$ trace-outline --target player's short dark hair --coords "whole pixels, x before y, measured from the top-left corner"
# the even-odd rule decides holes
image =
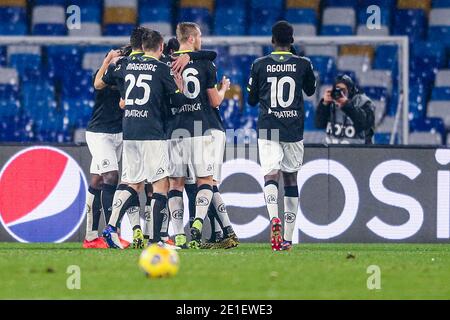
[[[180,45],[177,39],[175,38],[171,38],[164,47],[164,51],[162,52],[166,55],[169,55],[179,50]]]
[[[131,33],[130,40],[130,44],[133,50],[142,50],[142,38],[144,33],[148,30],[150,30],[148,28],[137,26],[139,27],[135,27]]]
[[[145,31],[142,37],[142,46],[145,52],[146,51],[157,51],[163,42],[164,40],[162,35],[158,31],[152,30],[149,30]]]
[[[200,27],[199,25],[193,22],[182,22],[177,25],[176,32],[176,34],[177,38],[180,43],[186,42],[189,38],[191,36],[196,36]]]
[[[282,46],[286,47],[291,45],[294,41],[293,34],[293,28],[291,24],[289,22],[285,21],[278,21],[273,25],[272,30],[272,41],[275,45]]]

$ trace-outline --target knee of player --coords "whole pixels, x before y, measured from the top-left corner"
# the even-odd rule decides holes
[[[110,172],[109,172],[102,174],[103,178],[103,182],[106,184],[112,185],[116,185],[118,184],[119,176],[118,171],[112,171]]]
[[[169,182],[167,178],[163,178],[153,183],[153,193],[164,194],[162,195],[167,195],[169,188]]]
[[[204,184],[211,185],[212,187],[213,183],[213,176],[208,176],[206,177],[197,177],[197,186],[206,185]]]
[[[181,193],[184,189],[184,185],[185,183],[184,178],[180,178],[176,177],[178,178],[170,178],[169,181],[170,186],[169,187],[170,190],[174,190],[181,191]]]
[[[103,184],[103,180],[102,176],[96,174],[92,174],[91,177],[90,186],[94,188],[95,189],[99,190],[101,189]]]
[[[297,186],[297,172],[295,172],[291,173],[283,172],[283,182],[285,186]]]

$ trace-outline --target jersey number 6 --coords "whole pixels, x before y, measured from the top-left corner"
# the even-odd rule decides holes
[[[142,74],[139,75],[137,81],[135,76],[131,74],[128,74],[125,78],[125,82],[130,82],[130,84],[128,85],[125,97],[125,104],[127,105],[131,105],[135,104],[140,106],[144,105],[149,101],[151,89],[148,83],[144,82],[147,81],[151,81],[152,79],[152,75]],[[130,99],[128,98],[132,90],[135,86],[139,88],[143,88],[144,90],[144,95],[142,99]]]

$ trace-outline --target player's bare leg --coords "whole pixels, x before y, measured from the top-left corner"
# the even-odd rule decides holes
[[[185,177],[169,177],[170,190],[168,196],[168,208],[170,213],[172,224],[173,229],[175,234],[175,245],[184,249],[187,249],[187,243],[186,236],[184,230],[184,224],[183,220],[184,214],[183,191],[185,182]]]
[[[264,177],[265,181],[264,193],[267,207],[271,223],[271,245],[273,251],[280,251],[282,244],[282,226],[281,221],[278,216],[278,183],[280,175],[279,170],[274,170]]]

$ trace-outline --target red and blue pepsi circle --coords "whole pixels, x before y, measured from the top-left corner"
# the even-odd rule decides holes
[[[70,156],[57,148],[47,147],[31,147],[17,153],[7,162],[0,172],[0,221],[8,233],[19,242],[52,242],[57,243],[65,241],[77,231],[84,219],[86,211],[86,198],[87,188],[86,177],[77,162]]]

